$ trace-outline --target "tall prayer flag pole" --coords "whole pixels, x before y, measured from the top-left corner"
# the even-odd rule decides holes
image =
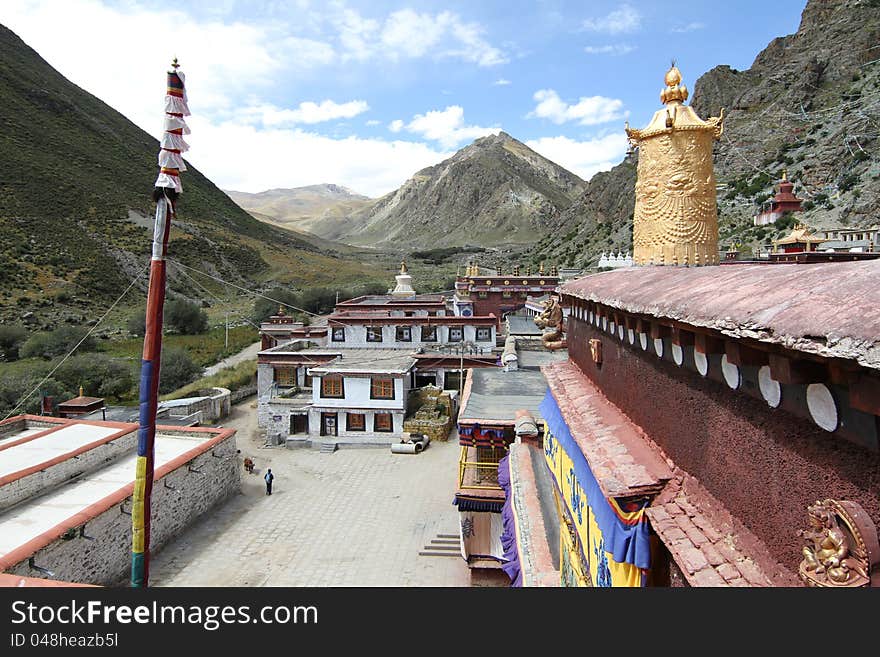
[[[190,148],[181,136],[190,132],[183,117],[190,115],[184,84],[185,77],[175,58],[167,75],[164,130],[158,160],[160,171],[154,187],[153,197],[157,204],[156,209],[146,313],[146,324],[141,371],[139,401],[140,409],[136,473],[132,510],[132,554],[131,587],[147,587],[149,580],[151,497],[153,484],[156,419],[160,370],[163,314],[166,277],[166,256],[169,232],[175,212],[175,203],[182,190],[179,173],[186,170],[181,154]]]

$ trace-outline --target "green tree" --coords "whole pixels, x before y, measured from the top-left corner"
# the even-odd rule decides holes
[[[161,362],[159,392],[165,394],[173,391],[195,380],[201,372],[201,368],[196,364],[185,350],[178,347],[169,347],[163,349]]]
[[[83,339],[87,332],[81,327],[76,327],[68,325],[64,325],[50,332],[42,332],[34,334],[20,347],[19,353],[21,358],[39,357],[49,359],[66,354],[70,351],[79,343],[78,352],[84,352],[95,351],[97,341],[91,336]]]
[[[259,323],[268,320],[269,317],[277,313],[279,308],[279,302],[300,308],[300,300],[298,295],[294,292],[286,288],[276,287],[265,293],[265,297],[258,298],[255,302],[253,311],[251,318],[255,323]],[[289,308],[285,308],[285,314],[293,314]]]
[[[137,311],[126,320],[126,330],[132,335],[142,337],[145,335],[146,327],[146,322],[145,313],[142,311]]]
[[[75,390],[82,386],[86,395],[121,398],[127,396],[131,391],[134,384],[134,377],[131,364],[100,353],[93,354],[79,354],[75,355],[63,363],[53,375],[65,388]]]
[[[19,355],[19,346],[28,339],[28,332],[26,328],[19,324],[0,325],[0,360],[12,361],[18,359]]]
[[[207,328],[207,315],[199,306],[184,299],[174,299],[165,304],[164,315],[164,321],[171,328],[181,334],[192,335],[204,333]]]

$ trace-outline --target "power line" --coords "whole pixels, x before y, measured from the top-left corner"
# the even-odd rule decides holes
[[[181,270],[180,273],[204,292],[216,301],[220,303],[224,303],[223,300],[212,293],[193,278]],[[258,330],[260,329],[260,326],[256,324],[240,312],[233,310],[232,312],[240,317],[249,324]]]
[[[138,281],[147,269],[146,265],[131,282],[124,292],[118,297],[99,320],[95,324],[64,357],[60,362],[56,364],[48,374],[39,382],[36,387],[20,399],[16,405],[4,418],[5,420],[12,416],[21,406],[28,399],[37,391],[100,325],[109,314]]]

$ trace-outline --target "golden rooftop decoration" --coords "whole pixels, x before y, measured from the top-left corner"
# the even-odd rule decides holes
[[[633,236],[634,262],[638,265],[705,265],[718,263],[718,229],[715,181],[712,156],[713,142],[723,134],[723,108],[719,116],[702,121],[691,107],[683,105],[689,94],[678,69],[674,63],[665,76],[666,87],[661,93],[661,100],[667,107],[657,111],[645,129],[633,129],[626,125],[626,132],[631,148],[639,147],[639,156]]]
[[[405,261],[405,259],[402,259],[401,264],[400,274],[405,274],[407,273],[407,269]]]

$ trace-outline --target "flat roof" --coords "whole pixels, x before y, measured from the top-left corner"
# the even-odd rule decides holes
[[[0,572],[25,558],[45,545],[57,539],[65,528],[81,525],[131,494],[135,479],[137,454],[132,446],[130,454],[110,463],[101,469],[54,488],[44,495],[34,496],[0,513]],[[14,441],[4,440],[0,443],[0,477],[41,465],[51,466],[47,462],[93,443],[100,442],[115,434],[127,435],[138,431],[138,424],[86,422],[76,419],[53,419],[57,427],[46,427],[46,436],[29,439],[20,432]],[[175,468],[179,459],[193,458],[234,433],[233,429],[178,429],[157,425],[155,448],[155,468],[157,481],[170,468]],[[11,420],[41,421],[45,419],[34,416],[20,416]],[[0,498],[4,495],[4,486],[0,486]]]
[[[394,304],[417,305],[422,303],[435,304],[444,302],[444,295],[436,294],[416,294],[415,296],[403,297],[397,297],[390,295],[369,295],[355,298],[340,302],[336,305],[387,305]]]
[[[541,336],[544,331],[536,325],[533,317],[508,315],[506,319],[509,328],[508,335],[520,335]]]
[[[555,351],[541,350],[527,350],[517,350],[518,366],[521,368],[529,368],[538,369],[542,366],[552,363],[566,361],[569,357],[568,351],[564,349]]]
[[[538,409],[547,389],[547,384],[541,372],[536,370],[521,370],[506,372],[499,368],[481,368],[469,370],[461,408],[459,415],[459,424],[478,422],[489,424],[514,426],[516,410],[523,409],[529,411],[536,420],[542,419]]]
[[[565,294],[628,311],[715,330],[735,338],[748,338],[830,358],[852,359],[866,367],[880,370],[880,260],[812,264],[737,264],[699,267],[647,266],[598,273],[564,284],[560,289]]]
[[[335,360],[309,368],[310,373],[319,375],[331,373],[374,373],[405,374],[410,371],[417,361],[409,350],[399,349],[365,349],[343,349],[338,351]]]

